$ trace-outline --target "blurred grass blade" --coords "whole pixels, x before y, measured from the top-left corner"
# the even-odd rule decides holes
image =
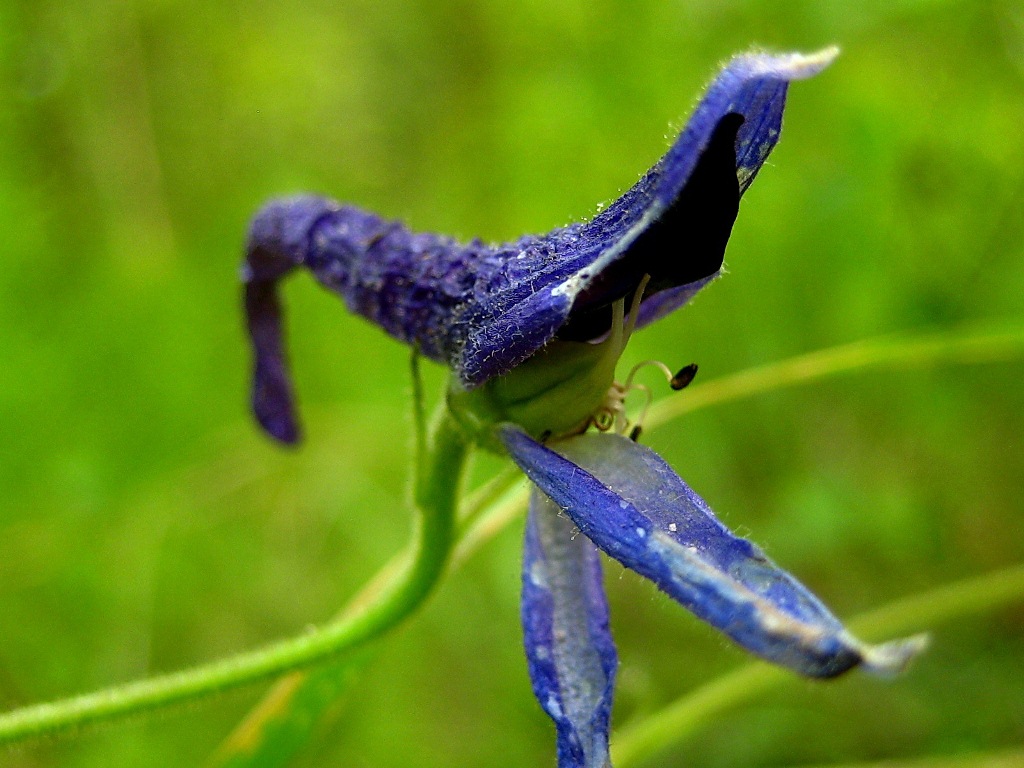
[[[613,734],[612,745],[613,764],[621,768],[637,765],[671,745],[678,745],[721,712],[746,702],[777,685],[803,679],[760,662],[753,662],[718,678],[673,702],[658,712]],[[857,633],[869,638],[927,629],[942,622],[988,612],[997,608],[1024,600],[1024,563],[989,574],[938,587],[894,602],[855,618],[849,624]]]
[[[207,763],[208,768],[243,768],[247,766],[270,768],[287,765],[316,734],[327,726],[331,716],[340,712],[342,701],[375,653],[371,646],[312,669],[292,672],[278,679],[269,690],[216,750]],[[358,614],[362,606],[369,604],[399,573],[406,556],[401,554],[388,561],[349,604],[338,618]]]
[[[374,655],[371,648],[347,658],[311,670],[292,673],[278,680],[260,702],[238,726],[210,759],[207,766],[219,768],[273,767],[287,765],[317,733],[323,731],[342,710],[345,696]]]
[[[809,353],[774,363],[748,369],[688,388],[684,396],[663,399],[652,405],[645,423],[645,429],[651,429],[698,409],[844,373],[885,367],[902,368],[946,363],[975,364],[999,362],[1020,358],[1024,353],[1024,326],[992,323],[967,329],[869,339]]]
[[[372,648],[315,668],[291,673],[279,679],[214,752],[207,764],[208,768],[272,768],[288,765],[294,757],[341,713],[344,698],[358,681],[362,670],[372,659]],[[495,535],[520,514],[526,502],[518,471],[510,468],[494,478],[470,497],[464,506],[457,541],[448,566],[449,572],[461,565],[478,547]],[[390,560],[364,587],[342,614],[357,613],[364,604],[371,602],[382,588],[393,580],[405,556],[399,555]]]

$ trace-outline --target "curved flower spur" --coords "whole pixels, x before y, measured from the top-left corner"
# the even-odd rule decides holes
[[[647,578],[680,603],[754,654],[810,677],[832,677],[859,665],[882,674],[898,672],[925,644],[921,637],[870,647],[853,638],[820,601],[749,542],[734,535],[717,520],[706,504],[652,451],[634,442],[640,431],[625,418],[624,399],[635,386],[615,380],[615,367],[632,332],[681,306],[718,275],[739,202],[778,139],[789,81],[817,75],[837,54],[831,49],[810,55],[752,53],[736,57],[718,74],[668,153],[616,202],[590,221],[498,246],[411,232],[398,223],[320,197],[302,196],[269,202],[252,222],[244,271],[246,311],[255,357],[252,405],[260,424],[276,439],[293,443],[299,435],[284,352],[277,282],[295,268],[304,267],[355,311],[453,371],[447,407],[468,441],[507,452],[534,483],[526,534],[522,605],[526,652],[535,694],[557,727],[559,766],[607,766],[608,734],[616,662],[596,547]],[[691,366],[673,380],[678,389],[695,373]]]

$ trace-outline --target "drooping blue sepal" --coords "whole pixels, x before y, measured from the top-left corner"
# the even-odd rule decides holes
[[[284,443],[295,443],[299,437],[299,428],[294,412],[293,395],[285,351],[283,322],[278,289],[279,281],[291,271],[303,265],[309,250],[311,233],[321,219],[336,207],[332,202],[313,196],[299,196],[268,203],[252,221],[246,245],[246,257],[242,267],[242,276],[246,322],[253,353],[252,406],[258,421],[269,434]]]
[[[789,574],[775,566],[754,544],[731,533],[672,469],[651,450],[615,434],[589,434],[558,442],[556,451],[537,442],[512,425],[500,427],[500,435],[511,455],[532,481],[554,501],[596,545],[629,568],[652,580],[659,588],[752,653],[811,677],[833,677],[857,666],[882,674],[898,673],[923,647],[925,639],[918,637],[872,646],[855,639],[819,600]]]
[[[610,765],[608,737],[617,655],[611,635],[599,553],[595,547],[545,495],[533,489],[525,536],[521,609],[526,656],[535,697],[556,725],[559,768],[606,768]]]

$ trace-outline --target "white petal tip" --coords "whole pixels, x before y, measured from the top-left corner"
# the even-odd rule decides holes
[[[737,60],[745,60],[748,66],[752,66],[755,72],[778,75],[788,80],[809,78],[819,73],[830,65],[840,53],[839,46],[830,46],[818,51],[806,54],[800,53],[774,54],[755,52],[741,56]]]
[[[881,676],[894,676],[903,672],[916,657],[926,649],[930,642],[928,634],[920,634],[911,637],[875,645],[865,646],[861,649],[862,667],[867,672]]]
[[[803,61],[804,66],[814,67],[818,71],[828,66],[837,58],[840,53],[840,47],[833,45],[812,53],[799,56]]]

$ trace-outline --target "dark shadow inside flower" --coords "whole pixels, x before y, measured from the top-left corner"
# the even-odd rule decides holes
[[[610,329],[611,307],[616,300],[633,295],[645,274],[651,277],[645,293],[649,301],[665,290],[690,284],[714,275],[721,269],[727,244],[739,209],[740,191],[736,170],[736,138],[745,117],[731,112],[720,119],[709,141],[686,184],[673,203],[630,244],[621,257],[595,277],[575,299],[566,322],[558,331],[556,337],[563,340],[586,341],[602,336]]]

